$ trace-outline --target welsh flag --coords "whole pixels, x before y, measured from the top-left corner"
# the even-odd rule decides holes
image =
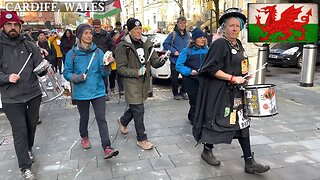
[[[294,3],[290,4],[286,3],[282,4],[261,4],[249,3],[248,10],[248,42],[306,42],[310,43],[318,41],[318,5],[311,3],[306,4],[298,3]]]
[[[112,16],[121,12],[121,5],[120,0],[109,0],[104,2],[106,3],[105,7],[105,12],[95,12],[93,16],[94,19],[102,19],[106,17]]]

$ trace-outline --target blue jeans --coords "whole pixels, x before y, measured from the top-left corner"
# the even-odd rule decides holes
[[[105,96],[94,99],[88,100],[76,100],[77,107],[80,115],[80,120],[79,129],[81,138],[89,137],[88,136],[88,131],[89,113],[90,101],[92,105],[94,110],[96,120],[98,125],[100,137],[101,139],[102,148],[105,149],[106,147],[111,145],[110,139],[109,138],[108,127],[107,122],[105,116],[106,105],[105,100]]]

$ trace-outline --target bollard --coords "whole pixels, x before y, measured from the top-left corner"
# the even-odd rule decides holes
[[[315,69],[316,61],[317,45],[311,44],[307,44],[303,46],[303,50],[302,63],[301,73],[300,86],[307,87],[312,87],[313,85]]]
[[[256,69],[258,69],[262,67],[266,62],[268,57],[268,48],[263,46],[264,47],[259,47],[258,52],[257,65]],[[263,70],[256,72],[254,76],[255,78],[254,84],[265,84],[265,69],[261,69]]]

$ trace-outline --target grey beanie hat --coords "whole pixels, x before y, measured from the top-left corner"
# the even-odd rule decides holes
[[[87,24],[80,24],[76,29],[76,36],[80,41],[81,39],[81,37],[84,31],[87,30],[91,30],[93,33],[93,29],[91,25]]]

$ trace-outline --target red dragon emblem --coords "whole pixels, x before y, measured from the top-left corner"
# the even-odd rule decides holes
[[[303,6],[294,9],[294,5],[293,5],[285,10],[281,15],[281,19],[280,20],[276,20],[276,15],[277,11],[276,8],[277,4],[272,6],[266,6],[260,9],[256,9],[259,13],[263,13],[268,16],[266,20],[265,25],[263,26],[260,21],[261,20],[261,16],[260,15],[256,16],[256,26],[259,26],[263,32],[268,34],[264,37],[260,37],[260,41],[265,41],[269,40],[270,35],[274,34],[278,32],[281,32],[285,35],[277,37],[277,40],[288,40],[289,37],[294,33],[290,31],[292,29],[298,31],[302,33],[301,37],[295,37],[295,40],[298,41],[305,40],[305,30],[303,26],[309,23],[309,17],[312,16],[312,9],[309,10],[305,15],[300,18],[301,22],[296,22],[296,20],[299,20],[298,15],[302,12],[301,10]]]

